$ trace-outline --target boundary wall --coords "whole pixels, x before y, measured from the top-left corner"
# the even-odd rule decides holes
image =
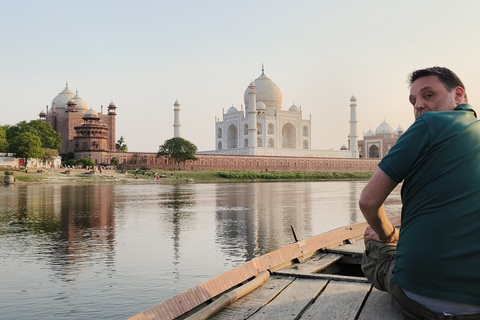
[[[189,170],[244,171],[307,171],[330,172],[375,172],[380,159],[327,158],[305,157],[256,156],[232,155],[196,154],[197,161],[187,161],[180,166],[182,170]],[[109,163],[113,157],[116,157],[121,165],[126,169],[139,169],[143,168],[152,169],[174,170],[178,169],[178,164],[172,160],[165,157],[157,158],[155,153],[117,152],[90,152],[80,153],[76,153],[76,158],[90,158],[95,164]]]

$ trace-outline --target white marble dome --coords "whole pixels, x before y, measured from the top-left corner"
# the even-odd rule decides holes
[[[393,133],[393,128],[385,121],[383,121],[380,125],[375,131],[375,134],[378,135],[392,135]]]
[[[289,111],[297,112],[300,111],[299,107],[294,104],[289,108]]]
[[[364,135],[364,137],[368,137],[373,136],[375,135],[373,131],[372,132],[371,127]]]
[[[256,102],[256,110],[264,110],[266,109],[266,105],[261,101],[259,100],[257,101]]]
[[[403,127],[402,129],[400,125],[394,132],[394,135],[397,136],[402,135],[404,132]]]
[[[233,106],[232,106],[228,109],[227,113],[235,113],[239,111]]]
[[[90,108],[86,113],[85,111],[84,118],[92,118],[99,119],[99,117],[98,113],[94,110],[92,109],[94,108]]]
[[[256,99],[262,101],[268,107],[272,107],[281,108],[282,100],[282,95],[281,91],[277,85],[263,73],[256,79],[255,79],[254,83],[256,87]],[[245,105],[247,108],[249,103],[249,99],[248,92],[249,88],[247,87],[244,94],[244,99]]]
[[[68,87],[68,82],[64,90],[57,95],[52,101],[51,107],[48,112],[50,113],[54,112],[53,111],[55,105],[55,109],[65,109],[67,106],[68,101],[74,97],[75,95]]]
[[[89,110],[89,108],[86,102],[78,95],[78,90],[73,98],[76,104],[76,110],[79,111],[85,111]]]

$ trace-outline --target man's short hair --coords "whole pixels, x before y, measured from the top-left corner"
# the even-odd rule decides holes
[[[434,66],[434,67],[422,69],[417,70],[412,73],[409,78],[409,82],[410,86],[414,83],[413,82],[420,78],[435,75],[439,80],[449,92],[455,88],[455,87],[459,86],[465,90],[465,87],[459,77],[452,71],[447,68],[443,67]]]

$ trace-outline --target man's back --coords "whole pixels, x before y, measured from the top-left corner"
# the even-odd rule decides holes
[[[480,296],[476,284],[480,283],[480,258],[480,244],[477,240],[480,230],[480,124],[470,106],[464,104],[457,107],[454,111],[442,112],[428,112],[419,117],[378,166],[395,182],[404,181],[402,189],[402,224],[395,262],[395,282],[403,289],[430,297],[473,304],[480,304]]]

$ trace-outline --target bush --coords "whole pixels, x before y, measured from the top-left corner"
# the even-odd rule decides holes
[[[14,175],[14,172],[10,170],[6,170],[4,173],[5,176],[10,175]]]

